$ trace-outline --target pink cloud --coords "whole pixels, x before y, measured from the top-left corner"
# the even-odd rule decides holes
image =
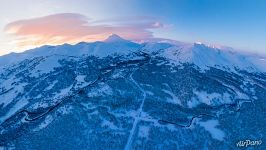
[[[153,37],[152,32],[149,30],[163,27],[163,24],[150,17],[130,17],[127,19],[126,17],[99,21],[92,20],[80,14],[68,13],[64,13],[62,14],[56,14],[43,17],[17,21],[7,24],[5,28],[5,32],[9,34],[13,35],[17,38],[12,42],[15,42],[18,47],[37,46],[48,44],[54,45],[59,44],[67,43],[71,43],[71,44],[83,41],[92,41],[103,40],[108,36],[113,33],[117,34],[125,38],[135,40],[139,40],[148,39]]]

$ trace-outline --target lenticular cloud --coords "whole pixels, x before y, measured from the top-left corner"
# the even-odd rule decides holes
[[[54,45],[58,44],[69,43],[76,43],[82,41],[93,41],[102,40],[112,33],[116,33],[126,38],[134,40],[140,40],[152,38],[153,36],[152,32],[149,29],[161,28],[164,25],[153,18],[143,17],[134,17],[128,18],[116,19],[116,22],[100,21],[97,24],[97,21],[90,19],[85,16],[80,14],[68,13],[64,13],[62,14],[57,14],[36,18],[24,20],[21,20],[9,23],[5,28],[6,33],[14,35],[16,38],[15,43],[20,47],[24,47],[30,45],[38,46],[48,44]]]

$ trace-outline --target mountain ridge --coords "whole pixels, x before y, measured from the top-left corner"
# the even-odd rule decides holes
[[[157,42],[144,43],[142,44],[122,42],[119,38],[118,42],[104,43],[106,42],[80,43],[76,45],[48,46],[21,54],[19,62],[18,56],[14,57],[16,63],[0,68],[0,147],[14,147],[18,149],[47,149],[47,145],[52,149],[111,149],[173,149],[205,149],[208,140],[207,147],[219,150],[233,149],[239,139],[250,137],[258,137],[264,142],[266,133],[265,127],[265,119],[266,74],[259,70],[259,66],[253,63],[258,57],[242,55],[199,44],[176,44]],[[265,145],[260,146],[265,150]]]
[[[216,65],[234,70],[234,68],[250,70],[251,71],[266,72],[265,64],[266,66],[266,59],[262,57],[252,55],[235,51],[232,49],[221,49],[201,44],[194,43],[194,44],[181,43],[181,42],[176,43],[164,41],[162,42],[157,41],[157,42],[136,43],[126,40],[115,34],[113,34],[105,40],[101,42],[94,42],[90,43],[82,42],[75,45],[65,44],[57,46],[43,46],[39,48],[33,49],[20,53],[13,53],[6,55],[0,57],[0,67],[6,65],[13,64],[20,61],[34,57],[52,55],[56,54],[70,56],[94,55],[100,57],[105,57],[109,55],[117,54],[121,55],[126,55],[130,53],[138,51],[155,52],[164,49],[165,51],[164,53],[169,53],[166,57],[170,57],[175,62],[173,63],[184,62],[193,63],[204,70],[208,68]],[[179,53],[178,56],[172,53]],[[167,52],[170,48],[172,52]],[[171,53],[172,57],[168,55]]]

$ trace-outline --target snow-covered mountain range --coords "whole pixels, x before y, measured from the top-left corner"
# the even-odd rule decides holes
[[[230,48],[217,48],[198,43],[193,44],[163,40],[154,42],[136,43],[124,39],[115,34],[104,41],[90,43],[82,42],[75,45],[66,44],[57,46],[45,46],[20,53],[12,53],[0,57],[0,147],[14,147],[18,149],[165,149],[235,149],[239,140],[248,139],[265,141],[266,129],[265,130],[266,104],[265,100],[266,92],[266,58],[262,56],[240,52]]]
[[[105,57],[109,55],[118,54],[128,54],[133,52],[142,51],[148,53],[153,52],[157,52],[162,51],[162,55],[167,58],[174,61],[172,63],[189,63],[197,65],[200,69],[206,69],[209,67],[215,67],[215,66],[233,70],[236,69],[241,69],[258,72],[266,72],[266,57],[261,56],[253,54],[244,53],[244,52],[235,51],[231,48],[221,48],[221,49],[204,45],[200,43],[189,44],[185,43],[168,41],[167,40],[155,42],[148,42],[139,44],[126,40],[122,38],[117,35],[113,34],[104,41],[100,42],[96,42],[90,43],[83,42],[73,45],[66,44],[58,46],[44,46],[21,53],[13,53],[0,57],[0,66],[8,65],[13,64],[22,60],[40,56],[60,55],[71,56],[75,56],[77,57],[85,55],[91,55],[99,57]]]

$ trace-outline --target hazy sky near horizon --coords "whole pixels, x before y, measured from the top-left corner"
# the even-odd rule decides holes
[[[102,40],[112,33],[116,33],[126,38],[134,40],[144,40],[152,38],[164,38],[188,42],[194,42],[198,41],[209,44],[230,46],[235,48],[247,50],[260,53],[266,53],[266,1],[262,0],[4,0],[0,2],[0,55],[6,54],[10,52],[19,52],[26,49],[48,44],[76,43],[82,41],[91,41]]]

